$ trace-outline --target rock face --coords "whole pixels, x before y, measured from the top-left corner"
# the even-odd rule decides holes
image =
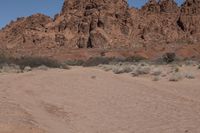
[[[0,50],[13,51],[9,53],[27,53],[30,55],[36,53],[44,54],[43,51],[51,53],[56,50],[79,49],[115,49],[124,48],[128,49],[143,48],[147,48],[156,45],[165,45],[164,47],[170,44],[176,44],[182,42],[188,43],[186,42],[198,43],[200,36],[200,0],[186,0],[184,4],[179,8],[174,0],[150,0],[140,9],[130,8],[128,5],[126,0],[65,0],[61,12],[52,19],[50,17],[40,14],[33,15],[29,17],[16,19],[18,21],[12,22],[0,31]]]
[[[175,13],[179,12],[179,8],[175,2],[174,0],[161,0],[159,1],[160,7],[160,11],[166,13]]]
[[[35,45],[40,46],[40,45],[48,43],[52,39],[49,34],[48,31],[47,24],[52,22],[52,20],[51,18],[41,14],[35,14],[35,15],[25,18],[18,18],[16,22],[12,22],[8,25],[2,30],[0,35],[3,35],[0,37],[2,37],[1,41],[2,41],[1,45],[2,45],[8,49],[23,48],[30,47],[34,47]]]
[[[181,14],[178,21],[177,22],[177,23],[182,30],[187,33],[187,37],[188,35],[189,37],[199,41],[200,29],[200,20],[199,22],[200,18],[200,0],[187,0],[182,6],[181,10]]]
[[[56,27],[56,31],[66,35],[67,40],[69,40],[72,47],[83,48],[95,48],[110,47],[110,45],[115,46],[122,40],[115,37],[122,36],[125,38],[127,38],[130,32],[129,28],[132,24],[131,16],[129,10],[127,2],[123,0],[117,0],[113,1],[107,0],[65,0],[63,8],[58,20],[56,20],[57,25]],[[67,35],[66,32],[70,32],[71,37]]]
[[[158,2],[155,0],[150,0],[139,10],[136,18],[133,17],[136,22],[135,25],[137,25],[133,31],[135,35],[134,41],[135,40],[139,40],[148,45],[152,45],[152,43],[165,43],[174,42],[180,38],[182,38],[183,33],[182,32],[177,25],[176,21],[180,13],[179,12],[179,8],[176,3],[172,0],[161,0]]]

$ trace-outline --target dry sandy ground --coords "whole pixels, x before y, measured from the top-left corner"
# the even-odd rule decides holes
[[[0,133],[200,133],[200,73],[196,72],[196,78],[192,80],[186,79],[176,82],[170,82],[164,79],[156,82],[147,77],[132,77],[127,74],[116,75],[109,72],[105,72],[96,68],[86,68],[76,67],[70,70],[64,70],[54,69],[46,71],[36,71],[20,74],[0,74]]]

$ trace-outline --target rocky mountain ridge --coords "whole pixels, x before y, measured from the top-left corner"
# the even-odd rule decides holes
[[[109,50],[120,49],[134,50],[139,49],[153,52],[152,47],[161,51],[167,51],[174,50],[173,46],[178,50],[183,49],[183,47],[193,47],[188,49],[194,49],[193,46],[195,47],[196,53],[200,54],[200,43],[199,45],[200,37],[200,0],[187,0],[179,7],[174,0],[150,0],[140,9],[130,8],[126,0],[65,0],[61,12],[53,19],[47,16],[40,14],[36,14],[29,17],[16,19],[18,20],[11,23],[0,31],[0,49],[14,55],[48,55],[55,56],[56,53],[62,55],[70,50],[78,50],[82,51],[82,49],[88,50],[93,49]]]

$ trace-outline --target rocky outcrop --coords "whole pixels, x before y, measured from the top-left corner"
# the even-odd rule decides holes
[[[19,18],[16,22],[12,22],[4,28],[1,32],[2,34],[1,45],[5,45],[7,49],[21,48],[25,48],[29,46],[39,45],[43,43],[48,43],[51,39],[51,38],[48,32],[48,28],[46,26],[47,24],[52,22],[52,19],[49,17],[41,14],[37,14],[26,18]]]
[[[160,13],[160,6],[158,2],[156,1],[158,0],[150,0],[142,7],[141,11],[145,13]]]
[[[159,2],[160,8],[160,12],[167,13],[178,13],[179,12],[179,8],[175,1],[173,0],[160,0]]]
[[[142,42],[148,45],[151,45],[157,43],[162,43],[160,44],[174,42],[183,36],[184,33],[181,31],[177,25],[177,19],[180,13],[179,12],[179,8],[176,3],[172,0],[162,0],[158,1],[154,0],[149,0],[139,11],[137,17],[134,18],[134,22],[138,26],[133,29],[134,35],[134,40],[139,40],[139,42]]]
[[[21,18],[14,22],[12,22],[0,31],[0,48],[17,52],[24,50],[31,50],[33,54],[45,50],[50,53],[50,52],[58,50],[64,51],[68,49],[115,49],[124,48],[128,49],[141,48],[146,48],[153,45],[162,44],[164,45],[180,43],[180,40],[186,40],[192,42],[198,42],[200,37],[200,0],[186,0],[184,4],[179,8],[174,0],[149,0],[141,9],[129,8],[126,0],[65,0],[61,12],[52,19],[50,17],[40,14],[33,15],[29,17]]]
[[[191,40],[198,40],[199,42],[200,38],[199,40],[200,30],[200,20],[199,22],[200,18],[200,0],[188,0],[182,5],[181,10],[181,14],[177,22],[178,26],[185,32],[186,32],[188,37],[190,38],[194,38]]]
[[[113,1],[103,0],[83,0],[79,1],[75,0],[65,0],[60,16],[58,16],[62,19],[56,21],[57,25],[57,31],[63,33],[67,33],[65,32],[70,31],[72,38],[73,38],[71,43],[75,46],[79,48],[95,48],[99,47],[103,45],[109,45],[112,39],[112,43],[114,47],[116,43],[116,42],[120,41],[120,38],[116,39],[116,37],[122,35],[120,36],[128,37],[129,33],[130,33],[129,28],[132,24],[131,16],[129,12],[128,3],[124,0],[117,0]],[[104,44],[99,44],[102,40]],[[108,37],[109,35],[109,39],[107,39]]]

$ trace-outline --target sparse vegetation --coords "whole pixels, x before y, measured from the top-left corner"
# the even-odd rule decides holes
[[[141,56],[131,56],[133,57],[129,57],[125,59],[125,62],[138,62],[146,60],[147,59]]]
[[[111,58],[107,57],[100,57],[90,58],[89,60],[85,61],[84,66],[96,66],[100,64],[113,64],[111,63],[115,64],[114,63],[118,64],[120,62],[124,63],[125,62],[133,62],[131,63],[136,62],[138,62],[144,60],[145,60],[145,58],[138,56],[133,56],[131,57],[125,58],[121,58],[109,57]]]
[[[150,67],[138,67],[137,70],[138,74],[141,75],[149,74],[151,70]]]
[[[131,73],[132,76],[135,77],[141,75],[146,75],[150,73],[151,69],[149,66],[142,67],[140,66],[138,67],[136,67]]]
[[[170,63],[174,61],[175,61],[176,57],[176,54],[174,53],[167,53],[165,54],[164,54],[162,58],[164,62],[169,63]]]
[[[139,74],[137,70],[133,70],[131,73],[132,76],[135,77],[139,76]]]
[[[20,71],[18,70],[26,72],[29,71],[31,71],[33,67],[34,68],[41,67],[41,66],[45,66],[51,68],[59,68],[68,69],[70,68],[66,66],[66,65],[59,62],[58,61],[47,58],[41,57],[27,57],[15,58],[7,56],[6,56],[3,54],[1,54],[0,57],[0,67],[4,72],[9,71],[15,71],[13,70]]]
[[[178,81],[182,79],[183,77],[181,73],[174,73],[174,75],[173,73],[169,79],[169,81],[177,82]]]
[[[178,63],[179,59],[177,58],[175,53],[171,52],[173,53],[166,53],[164,54],[160,57],[152,61],[154,64],[164,65],[173,63],[175,63],[173,62]]]
[[[190,79],[195,79],[195,76],[191,73],[186,73],[185,76],[185,78]]]
[[[97,66],[102,64],[106,65],[107,64],[119,64],[119,62],[125,63],[123,62],[129,62],[134,63],[132,62],[137,62],[145,60],[145,58],[138,56],[134,56],[126,58],[119,58],[111,57],[107,57],[99,56],[101,57],[95,57],[89,58],[89,59],[84,61],[82,60],[72,60],[66,61],[63,63],[71,66],[81,66],[88,67]]]
[[[85,61],[83,65],[85,67],[97,66],[101,64],[109,64],[113,59],[112,58],[100,57],[93,57],[95,58],[91,58]]]
[[[33,69],[29,66],[25,66],[27,67],[24,67],[23,71],[26,72],[28,72],[32,70]]]
[[[118,58],[110,57],[112,58],[106,57],[94,57],[89,59],[85,61],[81,60],[76,60],[66,61],[62,63],[58,62],[58,61],[43,57],[27,57],[15,58],[7,56],[6,56],[3,54],[1,54],[0,57],[0,66],[4,66],[5,64],[9,65],[14,64],[19,66],[21,70],[28,71],[32,69],[33,68],[44,66],[51,68],[55,68],[70,69],[69,66],[82,66],[86,67],[97,66],[101,64],[105,64],[103,65],[110,64],[116,64],[120,65],[119,61],[120,62],[124,63],[127,62],[132,62],[130,63],[138,62],[142,60],[144,60],[145,59],[139,56],[135,56],[126,58]],[[108,68],[109,67],[103,68],[107,70],[105,71],[113,70],[114,72],[117,73],[127,73],[132,71],[132,68],[130,68],[127,66],[123,66],[123,68],[121,67],[117,68],[116,67],[114,71],[113,69],[115,68]]]
[[[190,67],[190,65],[194,66],[197,65],[197,62],[193,60],[186,60],[185,63],[185,65],[189,65]]]
[[[83,60],[67,60],[69,61],[65,61],[63,64],[71,66],[83,66],[84,62]]]
[[[42,65],[38,67],[35,69],[40,70],[47,71],[48,69],[48,67],[44,65]]]
[[[114,67],[113,72],[113,73],[118,74],[124,73],[128,73],[132,72],[132,68],[129,66],[124,66],[126,65],[122,66],[118,66]]]
[[[108,71],[112,70],[114,72],[112,73],[118,74],[127,73],[131,73],[133,77],[134,76],[145,75],[150,73],[151,71],[151,66],[150,68],[149,64],[145,63],[137,63],[139,64],[124,62],[120,62],[120,63],[105,65],[99,65],[99,67],[106,71]],[[144,65],[141,64],[146,64]]]
[[[116,74],[129,73],[134,77],[142,75],[149,75],[153,76],[153,81],[158,81],[162,77],[166,77],[170,76],[168,81],[178,81],[183,78],[192,79],[196,78],[193,74],[189,73],[185,73],[185,75],[181,73],[180,68],[177,63],[170,64],[167,69],[170,70],[168,73],[164,74],[163,70],[164,70],[161,66],[156,64],[152,64],[143,60],[144,59],[138,57],[122,58],[115,58],[101,57],[97,57],[91,58],[85,61],[80,60],[76,60],[68,61],[61,63],[55,60],[49,59],[50,58],[36,57],[32,57],[14,58],[6,56],[2,54],[0,56],[0,72],[10,72],[15,73],[28,72],[33,70],[31,69],[44,70],[42,71],[50,69],[48,68],[53,68],[70,69],[69,65],[70,66],[82,66],[86,67],[97,66],[101,68],[106,71],[111,71]],[[189,64],[193,64],[193,60],[192,62],[191,60]],[[95,79],[95,76],[90,78]],[[142,60],[139,61],[139,59],[142,59]],[[197,68],[200,69],[200,66]],[[171,58],[170,56],[167,57]]]
[[[162,74],[162,70],[158,69],[160,68],[156,68],[152,70],[151,75],[158,76]]]
[[[176,73],[180,71],[178,67],[176,67],[174,71],[176,72]]]
[[[10,64],[11,65],[6,64],[2,66],[0,71],[2,72],[0,73],[21,73],[22,71],[18,65]]]

